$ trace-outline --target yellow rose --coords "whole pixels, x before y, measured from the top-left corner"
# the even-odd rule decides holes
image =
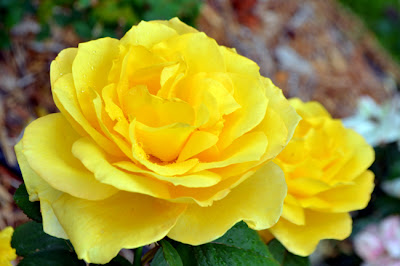
[[[16,259],[17,258],[16,251],[11,246],[11,242],[12,236],[14,231],[12,227],[7,227],[1,231],[0,232],[0,265],[2,266],[6,266],[10,265],[11,266],[11,261]]]
[[[369,201],[374,185],[374,176],[372,172],[366,169],[374,162],[374,151],[359,134],[352,130],[344,128],[340,120],[332,118],[323,106],[316,102],[303,103],[300,99],[292,99],[290,102],[302,119],[296,129],[292,139],[283,151],[274,161],[284,171],[288,189],[288,194],[284,202],[283,213],[277,224],[268,230],[260,231],[261,236],[267,241],[272,237],[276,238],[292,253],[303,256],[308,256],[314,251],[319,241],[323,239],[337,239],[342,240],[350,235],[352,227],[352,221],[348,212],[365,208]]]
[[[219,45],[212,39],[175,18],[169,21],[142,22],[133,28],[120,40],[105,38],[80,44],[78,48],[64,49],[52,63],[50,72],[53,97],[61,113],[53,114],[37,119],[26,128],[22,141],[15,148],[31,201],[40,200],[45,232],[56,237],[70,239],[79,257],[87,262],[106,263],[114,257],[121,248],[136,248],[159,240],[166,236],[184,243],[199,245],[218,238],[239,221],[243,220],[252,228],[258,230],[268,228],[279,220],[286,191],[283,173],[272,161],[292,136],[299,117],[278,88],[260,74],[256,63],[239,55],[233,50]]]

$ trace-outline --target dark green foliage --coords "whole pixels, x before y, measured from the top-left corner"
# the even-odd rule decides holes
[[[242,222],[240,222],[231,229],[222,237],[210,243],[198,246],[191,246],[169,240],[179,255],[184,265],[256,265],[272,265],[276,266],[280,264],[275,260],[265,244],[262,241],[256,232],[248,228],[246,224]],[[151,264],[152,266],[167,265],[174,265],[169,263],[163,255],[162,248],[156,254]]]
[[[310,262],[308,257],[303,257],[295,255],[286,250],[285,248],[278,240],[274,239],[268,245],[268,247],[270,251],[273,255],[275,259],[279,262],[279,265],[286,266],[309,266]]]
[[[363,19],[366,24],[377,36],[382,45],[391,52],[394,57],[398,60],[400,60],[400,2],[396,0],[376,0],[372,1],[368,0],[340,0],[343,4],[347,6]]]
[[[182,261],[178,253],[175,249],[167,240],[164,239],[160,241],[161,247],[162,245],[163,256],[167,262],[169,266],[183,266]]]
[[[75,254],[67,251],[59,250],[52,251],[38,252],[24,258],[18,265],[21,266],[39,266],[37,265],[46,266],[55,266],[53,265],[62,266],[74,266],[76,265],[83,266],[87,265],[82,261],[77,259]]]
[[[29,201],[29,196],[27,192],[26,187],[24,183],[22,183],[16,191],[14,195],[14,200],[15,202],[18,206],[28,217],[37,222],[42,222],[42,218],[40,210],[40,203],[38,202],[33,202]]]
[[[370,168],[375,173],[375,188],[367,208],[359,211],[354,214],[352,236],[354,236],[370,224],[378,222],[389,215],[400,214],[400,201],[399,199],[386,194],[381,188],[382,182],[392,180],[400,177],[400,152],[396,143],[392,143],[375,148],[375,161]]]
[[[11,243],[12,247],[16,249],[16,253],[24,258],[19,265],[25,266],[30,265],[85,265],[85,263],[77,258],[71,244],[66,240],[53,237],[43,232],[42,224],[32,221],[17,227],[13,235]]]
[[[35,253],[47,251],[52,250],[62,250],[72,252],[73,248],[69,242],[63,239],[59,239],[51,236],[43,232],[42,224],[31,221],[16,228],[12,238],[12,247],[16,249],[17,255],[25,257],[31,255]]]
[[[8,48],[10,44],[9,33],[10,29],[21,20],[26,13],[30,13],[33,9],[30,1],[26,0],[0,0],[0,49]]]
[[[85,41],[96,38],[103,37],[110,37],[121,38],[126,31],[142,20],[167,19],[178,17],[183,21],[193,26],[200,9],[202,0],[100,0],[96,1],[84,0],[44,0],[37,3],[26,0],[0,0],[0,48],[6,48],[10,45],[9,32],[14,25],[21,21],[26,14],[34,14],[41,26],[41,30],[37,37],[39,39],[47,38],[50,34],[50,28],[55,24],[63,27],[72,26],[81,39]]]

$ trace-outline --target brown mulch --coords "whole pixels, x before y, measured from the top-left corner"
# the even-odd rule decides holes
[[[318,100],[336,117],[343,117],[353,113],[358,99],[361,95],[368,95],[380,102],[390,97],[393,92],[394,84],[399,83],[400,69],[377,43],[374,37],[357,18],[331,0],[271,0],[267,1],[255,0],[206,0],[198,21],[198,28],[217,40],[221,44],[236,48],[239,53],[252,59],[258,63],[262,74],[272,79],[284,92],[287,97],[299,97],[305,100]],[[61,28],[51,25],[51,38],[45,41],[37,41],[36,36],[39,26],[33,17],[26,17],[24,21],[13,30],[11,50],[7,51],[0,51],[0,150],[5,162],[0,162],[0,229],[7,225],[16,226],[27,219],[13,204],[11,196],[21,181],[16,169],[16,160],[13,148],[26,125],[37,117],[57,111],[51,96],[49,77],[49,67],[51,62],[63,48],[77,46],[79,39],[71,28]]]
[[[17,163],[13,147],[18,141],[25,126],[38,117],[57,111],[51,95],[49,76],[50,63],[63,48],[77,46],[79,40],[71,28],[62,29],[58,27],[52,27],[51,39],[43,41],[38,41],[33,30],[39,26],[32,17],[27,17],[17,26],[20,30],[12,32],[12,42],[11,49],[0,51],[0,159],[4,159],[0,163],[0,230],[7,225],[15,226],[26,221],[27,217],[13,204],[12,196],[22,181],[18,173]]]
[[[380,46],[373,35],[368,31],[360,20],[333,0],[271,0],[267,1],[245,0],[208,0],[201,14],[198,25],[200,29],[206,32],[220,43],[230,47],[235,47],[240,54],[250,58],[258,63],[262,74],[271,78],[274,83],[282,89],[287,97],[299,97],[305,101],[316,100],[322,103],[331,113],[335,117],[345,117],[351,115],[354,111],[358,100],[361,95],[369,95],[377,101],[381,102],[390,97],[394,93],[396,83],[400,81],[400,68]]]

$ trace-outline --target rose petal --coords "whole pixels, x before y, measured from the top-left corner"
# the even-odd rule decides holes
[[[77,53],[72,65],[72,73],[76,91],[77,99],[82,113],[86,119],[93,127],[97,127],[97,121],[95,111],[90,103],[93,98],[91,89],[95,91],[100,95],[102,90],[108,83],[108,77],[113,61],[119,56],[119,41],[111,38],[103,38],[100,39],[79,44]]]
[[[259,131],[248,133],[235,140],[228,148],[221,153],[220,157],[217,161],[213,162],[201,162],[192,170],[193,172],[200,171],[207,169],[211,169],[220,168],[234,164],[242,163],[251,161],[255,161],[259,160],[264,153],[268,145],[268,141],[264,133]]]
[[[375,154],[373,148],[367,143],[363,137],[354,131],[348,128],[346,137],[347,141],[354,147],[357,147],[352,157],[335,176],[339,178],[333,178],[338,182],[347,182],[353,180],[364,172],[373,162],[375,158]]]
[[[217,184],[221,180],[221,176],[210,171],[205,171],[197,172],[193,174],[189,174],[181,176],[165,176],[159,175],[151,171],[142,169],[135,164],[131,162],[126,161],[118,162],[112,164],[124,170],[135,173],[140,173],[148,176],[157,178],[157,179],[171,183],[175,186],[182,186],[194,188],[203,187],[209,187]]]
[[[191,204],[179,219],[177,223],[168,234],[169,237],[175,240],[193,245],[197,245],[211,241],[221,236],[230,228],[239,221],[243,220],[248,224],[250,228],[257,230],[265,229],[273,225],[278,220],[282,210],[283,200],[286,194],[286,186],[283,174],[279,167],[272,163],[268,163],[243,182],[236,187],[223,199],[215,202],[209,207],[201,207]]]
[[[325,183],[317,179],[298,177],[300,178],[289,178],[287,179],[288,189],[289,193],[296,196],[297,197],[309,197],[319,193],[323,191],[329,190],[331,187]]]
[[[103,148],[108,152],[114,155],[124,157],[124,155],[115,143],[111,141],[107,138],[91,125],[81,112],[80,108],[74,88],[74,83],[73,79],[72,74],[66,74],[57,80],[52,89],[55,96],[55,100],[57,107],[61,110],[63,114],[67,114],[66,118],[70,117],[69,122],[73,121],[73,125],[78,124],[79,133],[84,130],[85,134],[89,135],[99,146]],[[96,95],[93,95],[92,101]],[[78,127],[74,126],[74,130]]]
[[[81,162],[74,157],[71,153],[72,144],[80,137],[71,127],[61,113],[46,115],[38,119],[33,122],[26,128],[22,142],[23,153],[29,165],[37,174],[54,188],[78,197],[94,200],[104,199],[112,195],[118,191],[115,188],[97,181],[90,172],[85,169]]]
[[[121,40],[120,43],[126,46],[133,45],[139,45],[143,46],[147,48],[151,48],[155,44],[172,37],[177,36],[176,30],[160,23],[149,22],[141,21],[136,27],[132,27],[124,36]]]
[[[55,213],[74,247],[79,258],[91,263],[96,263],[105,264],[115,257],[122,248],[131,249],[150,244],[163,238],[175,224],[177,220],[186,208],[185,204],[170,203],[166,201],[143,195],[134,193],[120,192],[105,200],[99,201],[92,201],[80,199],[64,194],[52,204]]]
[[[67,239],[68,237],[59,223],[57,218],[55,215],[51,206],[51,203],[63,193],[53,188],[45,181],[34,172],[29,165],[23,153],[22,140],[15,146],[16,153],[21,170],[24,177],[24,182],[26,186],[29,196],[30,201],[36,201],[40,200],[40,208],[42,216],[43,226],[43,230],[48,234],[60,238]]]
[[[217,145],[220,150],[224,149],[230,145],[234,140],[248,132],[254,128],[264,119],[268,104],[268,100],[265,96],[264,89],[261,83],[258,79],[250,79],[249,77],[237,74],[231,74],[230,76],[235,87],[234,94],[235,101],[242,107],[229,115],[225,116],[225,122],[223,130],[220,135],[220,139]]]
[[[169,198],[168,186],[165,184],[146,176],[134,174],[129,174],[111,165],[111,162],[115,161],[115,158],[110,157],[92,141],[87,138],[82,138],[74,142],[72,149],[72,154],[81,161],[81,162],[91,173],[98,180],[102,183],[111,185],[121,190],[144,194],[160,198]]]
[[[157,44],[153,48],[153,52],[157,54],[161,55],[169,61],[179,61],[180,58],[184,58],[187,67],[188,75],[203,72],[225,72],[226,67],[218,45],[215,40],[208,37],[202,32],[198,32],[196,33],[190,33],[167,39]]]
[[[229,72],[243,75],[255,76],[259,77],[259,66],[253,61],[241,55],[237,54],[235,49],[228,48],[223,46],[219,46],[220,50],[224,58],[225,63],[226,67],[226,71]]]
[[[283,208],[283,211],[281,217],[287,220],[292,223],[296,224],[297,225],[305,225],[305,218],[304,209],[298,204],[294,204],[287,202],[286,197]]]
[[[132,144],[132,153],[134,158],[142,165],[160,175],[171,176],[182,175],[186,173],[198,164],[198,159],[191,159],[181,162],[176,162],[164,164],[160,164],[156,162],[151,161],[139,143],[137,139],[136,126],[136,121],[132,121],[129,128],[130,132],[130,136]]]
[[[52,62],[50,68],[50,79],[52,87],[53,87],[55,82],[62,76],[66,74],[72,73],[72,64],[75,58],[78,51],[78,49],[76,48],[68,48],[63,50],[58,54],[58,56]]]
[[[214,145],[215,145],[218,140],[218,137],[213,134],[203,131],[195,131],[189,138],[181,151],[177,160],[177,162],[185,161],[186,160],[200,153]]]
[[[310,255],[315,249],[319,241],[323,239],[335,239],[342,240],[346,238],[350,235],[352,227],[352,221],[350,215],[347,213],[327,213],[317,212],[309,210],[305,210],[306,222],[304,226],[294,224],[282,218],[278,222],[276,225],[269,229],[274,236],[291,252],[297,255],[304,256]]]
[[[355,179],[353,184],[349,185],[337,185],[337,187],[331,189],[320,193],[321,194],[316,195],[323,200],[332,203],[331,212],[345,212],[357,210],[365,208],[370,200],[372,192],[374,188],[374,175],[372,171],[367,170]]]
[[[169,20],[157,20],[150,23],[153,23],[158,24],[158,23],[166,25],[169,27],[174,29],[179,34],[193,33],[198,32],[195,28],[191,27],[179,20],[179,18],[175,17]]]

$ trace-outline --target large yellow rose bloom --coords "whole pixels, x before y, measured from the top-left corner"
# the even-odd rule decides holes
[[[16,251],[11,246],[11,242],[12,236],[14,231],[12,227],[7,227],[1,231],[0,232],[0,266],[12,266],[11,261],[16,259],[17,258]]]
[[[332,118],[323,106],[316,102],[303,103],[300,99],[293,99],[289,101],[302,118],[296,130],[292,139],[282,153],[273,161],[284,171],[289,193],[285,199],[282,216],[276,225],[269,229],[260,232],[261,236],[267,241],[272,237],[276,238],[292,253],[303,256],[308,256],[314,251],[319,241],[323,239],[337,239],[342,240],[350,235],[352,227],[352,220],[348,212],[365,208],[369,201],[374,185],[374,176],[372,172],[366,169],[374,162],[374,150],[363,138],[353,130],[344,128],[340,120]]]
[[[40,200],[44,229],[48,234],[70,240],[80,258],[93,263],[107,263],[123,248],[136,248],[159,240],[166,236],[181,242],[196,245],[211,241],[221,236],[236,223],[243,220],[252,228],[258,230],[269,228],[279,219],[287,189],[282,171],[271,161],[288,143],[300,118],[276,86],[268,79],[260,76],[257,64],[239,55],[233,50],[219,45],[212,39],[176,19],[168,21],[142,22],[133,28],[120,40],[105,38],[80,44],[78,48],[64,49],[51,64],[51,82],[54,101],[61,112],[40,118],[30,124],[16,150],[26,185],[32,201]]]

